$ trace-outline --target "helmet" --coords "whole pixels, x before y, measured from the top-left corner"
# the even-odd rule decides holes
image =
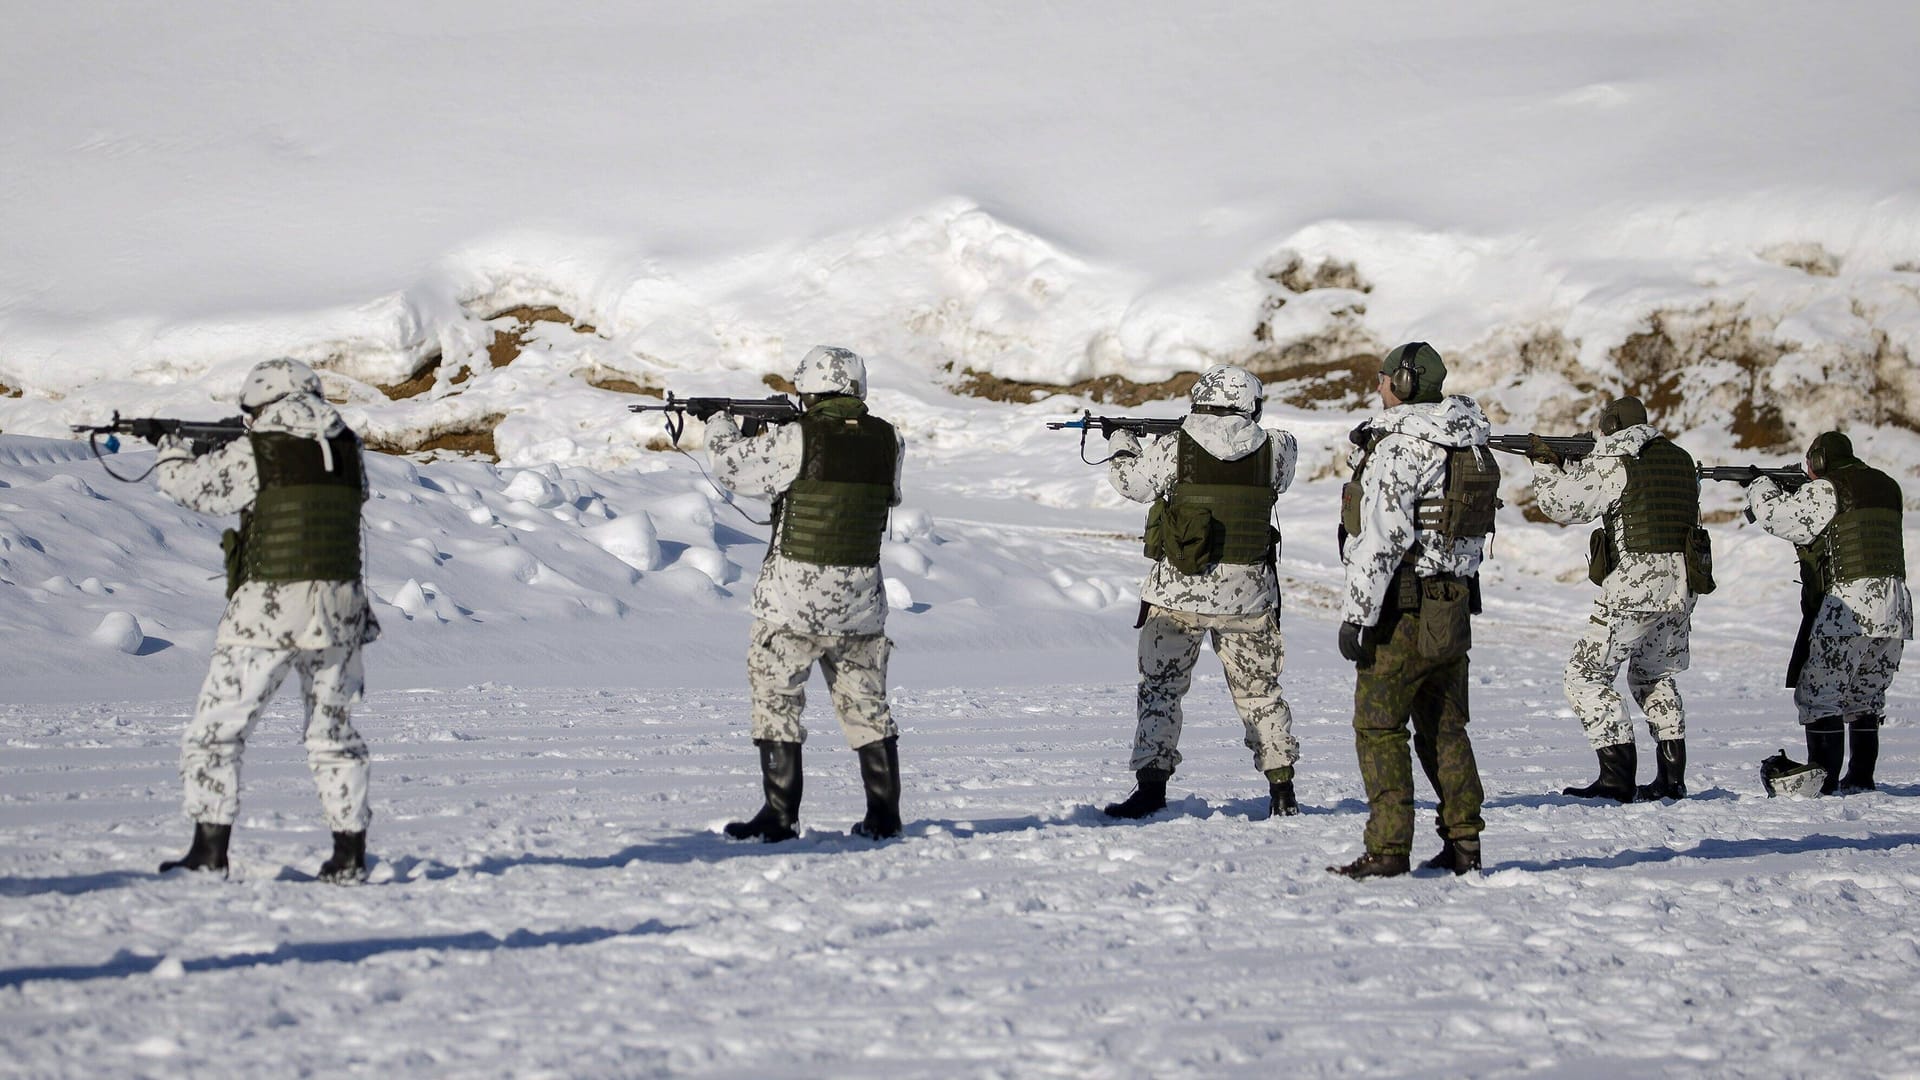
[[[1791,760],[1782,749],[1763,761],[1761,768],[1762,781],[1768,796],[1818,797],[1827,778],[1826,770],[1811,763],[1802,764]]]
[[[816,346],[809,351],[800,362],[793,380],[796,392],[803,395],[818,394],[845,394],[864,399],[867,391],[867,376],[864,362],[859,355],[845,348],[830,346]]]
[[[1610,435],[1630,427],[1650,424],[1649,414],[1643,402],[1635,396],[1625,396],[1611,401],[1602,406],[1598,416],[1597,425],[1600,435]]]
[[[1811,474],[1815,476],[1824,475],[1832,469],[1855,459],[1850,439],[1840,431],[1830,431],[1821,434],[1814,439],[1806,454],[1806,462]]]
[[[288,396],[299,395],[323,396],[322,385],[318,375],[305,364],[291,359],[279,358],[261,362],[255,365],[248,374],[241,389],[238,402],[242,408],[255,412]]]
[[[1230,365],[1218,365],[1203,373],[1190,390],[1191,400],[1194,406],[1228,410],[1247,415],[1257,415],[1264,397],[1264,388],[1258,378],[1245,369]]]
[[[1442,399],[1442,388],[1447,371],[1439,352],[1426,342],[1410,342],[1397,347],[1383,357],[1380,373],[1389,377],[1394,396],[1404,403],[1439,403]]]

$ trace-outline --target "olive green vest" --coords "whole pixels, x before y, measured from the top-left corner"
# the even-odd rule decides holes
[[[864,403],[847,396],[818,403],[797,422],[804,440],[801,473],[775,506],[778,551],[786,558],[822,565],[876,568],[892,500],[898,445],[894,426],[868,414]]]
[[[1639,554],[1685,553],[1692,528],[1699,524],[1699,485],[1692,456],[1669,440],[1661,436],[1648,442],[1637,455],[1623,459],[1628,478],[1617,512],[1604,518],[1608,541],[1614,551]]]
[[[1832,483],[1838,500],[1837,513],[1824,530],[1801,550],[1804,558],[1815,566],[1821,589],[1826,592],[1839,583],[1867,578],[1892,577],[1904,579],[1903,495],[1896,481],[1887,474],[1856,460],[1841,464],[1819,477]]]
[[[1416,528],[1435,533],[1448,540],[1489,536],[1495,529],[1497,510],[1503,503],[1498,496],[1500,472],[1491,452],[1483,447],[1450,447],[1433,442],[1447,454],[1441,496],[1418,500],[1414,506]],[[1361,512],[1362,478],[1379,440],[1389,433],[1373,433],[1350,480],[1343,486],[1341,511],[1342,547],[1346,536],[1358,535],[1362,527]],[[1417,548],[1409,546],[1407,559],[1417,557]]]
[[[1184,430],[1177,432],[1175,480],[1161,510],[1162,519],[1173,521],[1190,520],[1204,512],[1211,521],[1201,572],[1218,563],[1253,565],[1269,562],[1275,537],[1269,523],[1276,496],[1273,487],[1273,439],[1269,435],[1258,450],[1233,461],[1224,461],[1208,452]]]
[[[329,471],[318,441],[277,431],[250,434],[260,487],[251,507],[241,515],[240,527],[227,545],[228,594],[247,581],[353,581],[361,578],[361,505],[364,496],[360,443],[349,430],[327,440],[333,464]]]

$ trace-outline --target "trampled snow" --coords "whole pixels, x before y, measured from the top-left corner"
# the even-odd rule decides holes
[[[1586,619],[1585,532],[1528,522],[1524,463],[1510,467],[1474,653],[1474,733],[1489,796],[1486,875],[1352,884],[1322,871],[1357,854],[1364,808],[1347,724],[1353,675],[1334,650],[1338,460],[1366,399],[1343,365],[1413,335],[1435,342],[1505,430],[1572,430],[1599,393],[1673,377],[1662,419],[1702,461],[1787,463],[1794,442],[1833,422],[1920,492],[1920,243],[1914,15],[1897,5],[1271,8],[1231,4],[565,6],[541,11],[491,3],[275,8],[32,7],[0,41],[0,377],[0,565],[0,1073],[36,1076],[485,1075],[1117,1076],[1390,1075],[1918,1075],[1920,797],[1913,675],[1895,680],[1878,793],[1805,802],[1763,798],[1758,761],[1801,740],[1780,678],[1796,618],[1792,550],[1735,520],[1731,484],[1707,491],[1721,588],[1698,609],[1688,698],[1693,798],[1673,805],[1594,806],[1557,795],[1594,766],[1561,692],[1561,664]],[[382,625],[357,721],[375,749],[372,883],[354,890],[312,883],[325,839],[285,698],[250,747],[232,882],[158,880],[151,869],[185,844],[175,757],[221,604],[217,522],[108,476],[65,426],[122,414],[226,415],[245,367],[276,353],[313,361],[354,425],[387,446],[486,433],[498,456],[371,457],[367,573]],[[816,693],[801,839],[778,847],[729,843],[717,829],[758,804],[742,660],[766,506],[720,498],[631,391],[761,395],[814,342],[846,344],[871,357],[875,404],[908,438],[907,493],[884,548],[908,835],[878,847],[848,835],[861,810],[854,760]],[[974,377],[1063,386],[1110,374],[1148,383],[1226,359],[1262,367],[1279,398],[1266,419],[1300,437],[1301,481],[1281,502],[1288,694],[1299,722],[1303,816],[1270,822],[1213,657],[1202,657],[1168,812],[1116,825],[1094,808],[1128,790],[1140,517],[1047,421],[1084,409],[1177,415],[1178,401],[1102,407],[1079,391],[956,395]],[[136,443],[104,463],[131,476],[153,461]],[[502,316],[552,304],[573,324]]]

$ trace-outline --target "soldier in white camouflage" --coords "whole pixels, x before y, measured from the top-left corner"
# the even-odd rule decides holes
[[[156,471],[161,492],[190,509],[213,515],[240,514],[240,525],[226,534],[228,602],[217,631],[210,668],[182,743],[186,814],[196,823],[190,852],[160,868],[226,873],[232,825],[238,812],[240,771],[245,744],[267,702],[289,674],[298,678],[305,708],[304,744],[334,845],[318,873],[320,880],[346,884],[366,879],[365,835],[370,821],[368,748],[349,717],[363,690],[362,646],[379,635],[362,580],[361,505],[368,495],[360,440],[323,396],[318,376],[303,363],[277,358],[254,366],[238,398],[247,419],[248,435],[196,457],[192,445],[174,437],[161,440]]]
[[[716,480],[731,491],[774,500],[773,536],[750,601],[753,621],[748,652],[752,736],[760,753],[765,803],[753,818],[725,826],[729,837],[775,842],[794,838],[803,786],[805,684],[816,661],[825,679],[843,732],[858,756],[868,809],[855,834],[881,840],[901,833],[898,734],[886,700],[886,670],[892,642],[884,634],[887,606],[878,558],[891,507],[898,505],[903,443],[893,426],[867,412],[865,361],[848,349],[822,346],[808,351],[793,378],[805,412],[797,422],[747,434],[725,413],[707,419],[706,439]]]
[[[1138,785],[1125,800],[1104,807],[1108,815],[1132,820],[1165,807],[1166,785],[1181,761],[1182,704],[1202,642],[1209,637],[1221,661],[1256,767],[1268,781],[1270,817],[1298,814],[1293,778],[1299,750],[1279,681],[1284,662],[1276,568],[1280,538],[1270,521],[1275,498],[1292,484],[1298,449],[1292,434],[1258,426],[1265,391],[1257,378],[1243,368],[1221,365],[1204,372],[1191,389],[1192,410],[1176,432],[1141,439],[1125,430],[1110,434],[1110,483],[1128,499],[1153,505],[1148,524],[1148,553],[1155,561],[1141,590],[1137,722],[1131,761]]]
[[[1689,545],[1700,545],[1698,484],[1692,458],[1650,424],[1645,404],[1631,396],[1610,401],[1601,409],[1593,453],[1568,463],[1537,435],[1530,446],[1537,509],[1560,525],[1602,521],[1593,538],[1589,577],[1601,588],[1586,632],[1576,644],[1565,671],[1565,692],[1599,760],[1599,776],[1589,785],[1564,788],[1564,795],[1619,801],[1685,798],[1685,716],[1674,674],[1689,666],[1690,617],[1696,602],[1688,571]],[[1652,783],[1636,786],[1636,749],[1632,727],[1615,682],[1623,663],[1627,668],[1628,686],[1656,741],[1656,773]]]
[[[1471,397],[1442,395],[1446,369],[1439,352],[1422,341],[1397,346],[1383,358],[1377,388],[1386,411],[1353,431],[1352,478],[1343,491],[1340,541],[1346,588],[1339,639],[1340,652],[1357,666],[1353,723],[1358,759],[1370,809],[1362,857],[1330,871],[1358,879],[1409,873],[1414,824],[1413,780],[1408,741],[1438,797],[1438,828],[1443,848],[1422,866],[1462,874],[1480,869],[1483,791],[1467,730],[1470,615],[1478,610],[1478,571],[1495,519],[1499,470],[1487,445],[1489,423]]]
[[[1812,481],[1791,492],[1764,475],[1751,483],[1746,514],[1767,532],[1795,544],[1801,561],[1803,623],[1785,684],[1793,689],[1811,763],[1825,772],[1822,792],[1873,790],[1886,691],[1899,666],[1904,643],[1913,636],[1912,600],[1905,581],[1902,491],[1893,477],[1860,461],[1846,435],[1833,430],[1816,437],[1806,455],[1805,468]]]

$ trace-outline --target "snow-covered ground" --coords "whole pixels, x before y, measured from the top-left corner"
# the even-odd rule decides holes
[[[1837,423],[1920,498],[1920,111],[1919,16],[1902,4],[1262,5],[1228,2],[570,4],[537,10],[499,0],[374,5],[15,5],[0,47],[0,1075],[998,1076],[1919,1075],[1920,745],[1913,674],[1895,680],[1878,794],[1812,801],[1765,800],[1757,763],[1779,746],[1802,753],[1781,674],[1796,618],[1791,550],[1734,520],[1731,485],[1708,490],[1721,588],[1696,613],[1688,799],[1676,805],[1591,806],[1554,794],[1594,768],[1560,690],[1562,660],[1586,618],[1585,532],[1525,520],[1525,464],[1512,460],[1475,640],[1475,737],[1489,794],[1486,875],[1352,884],[1321,870],[1358,852],[1363,809],[1347,723],[1352,675],[1333,650],[1338,466],[1379,352],[1412,336],[1434,342],[1504,430],[1574,430],[1605,394],[1638,389],[1701,461],[1787,463],[1813,432]],[[325,840],[284,700],[253,740],[231,882],[159,881],[150,871],[185,842],[174,759],[221,604],[216,523],[108,476],[66,428],[121,413],[225,416],[244,369],[271,354],[312,361],[354,425],[387,447],[465,438],[487,456],[371,457],[367,576],[383,626],[358,722],[376,750],[373,882],[354,890],[312,884]],[[876,847],[847,834],[860,812],[855,766],[816,693],[803,838],[777,848],[727,843],[717,829],[758,802],[741,658],[763,533],[625,405],[665,390],[755,397],[821,341],[870,356],[875,404],[907,437],[906,495],[885,547],[908,836]],[[1277,396],[1266,420],[1300,437],[1300,483],[1281,502],[1288,688],[1303,742],[1301,818],[1270,822],[1213,658],[1202,657],[1172,807],[1144,823],[1111,824],[1093,808],[1127,790],[1140,516],[1045,423],[1083,409],[1177,415],[1178,401],[1098,405],[1103,376],[1147,385],[1223,360],[1255,366]],[[152,461],[131,445],[106,463],[130,476]]]

